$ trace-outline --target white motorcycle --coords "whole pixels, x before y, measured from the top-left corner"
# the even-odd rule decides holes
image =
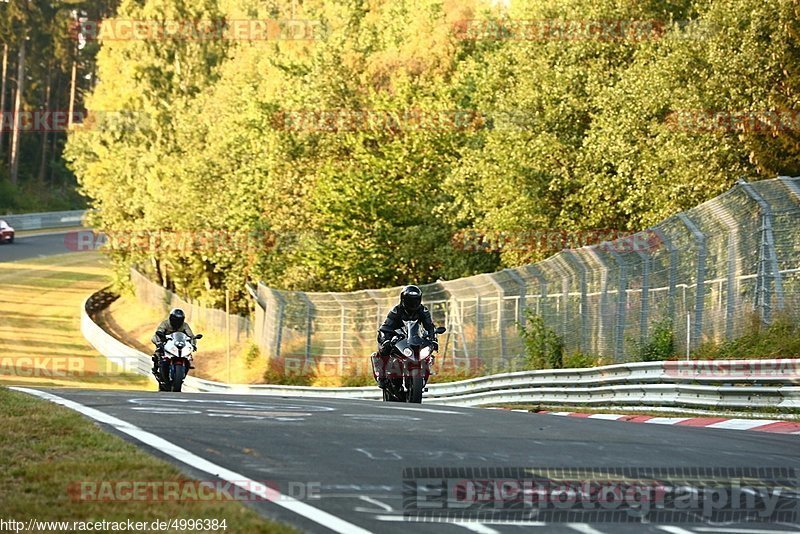
[[[181,332],[176,332],[162,337],[163,347],[163,352],[158,363],[158,372],[154,373],[159,385],[159,391],[167,391],[180,392],[185,378],[191,366],[193,359],[193,354],[196,350],[195,341],[202,338],[203,334],[197,334],[192,338]]]

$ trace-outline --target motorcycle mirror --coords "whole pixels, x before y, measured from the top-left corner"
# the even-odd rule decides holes
[[[436,328],[435,327],[435,332],[438,336],[438,334],[442,334],[446,332],[446,328],[441,326]]]
[[[203,334],[198,334],[194,336],[194,339],[199,339],[203,338]]]

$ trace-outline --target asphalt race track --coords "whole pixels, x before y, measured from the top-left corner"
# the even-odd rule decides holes
[[[0,244],[0,262],[8,262],[49,256],[73,252],[67,245],[65,238],[70,233],[75,234],[75,230],[70,232],[58,232],[29,236],[17,236],[12,244]]]
[[[266,485],[369,532],[518,533],[523,531],[576,533],[671,532],[677,534],[708,532],[798,532],[798,524],[753,523],[748,525],[672,525],[608,523],[542,523],[533,517],[521,526],[493,521],[452,523],[406,523],[403,518],[403,468],[419,467],[507,468],[516,467],[573,467],[596,468],[618,467],[731,468],[774,467],[790,468],[800,466],[800,444],[796,436],[729,430],[635,424],[491,410],[424,405],[396,405],[376,402],[334,399],[306,399],[269,396],[41,389],[113,416],[173,443],[217,465]],[[288,522],[307,532],[331,532],[327,527],[265,499],[249,503],[261,514]],[[197,480],[215,480],[206,472],[195,469],[114,429],[110,430],[177,465]],[[314,493],[316,498],[306,499],[306,492]]]

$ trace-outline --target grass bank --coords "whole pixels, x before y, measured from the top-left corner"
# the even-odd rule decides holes
[[[140,389],[150,386],[146,377],[118,372],[84,339],[80,331],[80,307],[87,296],[110,282],[110,272],[106,260],[99,253],[88,252],[13,262],[0,262],[0,385],[32,385]]]
[[[26,521],[31,518],[48,521],[138,521],[147,522],[185,518],[226,520],[226,529],[215,531],[230,533],[293,533],[292,528],[262,519],[259,515],[239,502],[218,497],[190,500],[171,499],[154,502],[133,499],[108,502],[86,499],[79,482],[159,481],[191,484],[191,480],[170,464],[155,458],[120,438],[104,431],[82,416],[66,408],[21,393],[0,388],[0,470],[0,506],[5,518]]]

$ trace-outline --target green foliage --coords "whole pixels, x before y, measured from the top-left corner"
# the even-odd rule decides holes
[[[558,369],[564,367],[564,345],[562,337],[545,325],[543,318],[535,313],[531,308],[525,310],[526,321],[524,325],[519,324],[519,330],[524,342],[526,361],[528,368],[532,370],[543,369]]]
[[[268,362],[267,368],[263,376],[264,383],[269,384],[295,385],[304,386],[312,385],[314,379],[313,366],[305,366],[299,369],[292,365],[286,365],[287,361],[283,358],[270,358]]]
[[[0,214],[12,214],[54,211],[77,210],[86,208],[86,199],[78,194],[73,188],[61,188],[43,189],[35,184],[24,184],[16,188],[8,180],[0,179]]]
[[[800,174],[798,131],[676,129],[669,117],[680,111],[738,112],[800,109],[797,5],[775,0],[636,2],[563,0],[512,2],[508,12],[484,1],[392,0],[333,2],[318,0],[260,3],[249,0],[125,0],[116,17],[140,20],[281,19],[320,20],[325,38],[312,41],[270,40],[145,40],[104,42],[97,55],[98,83],[86,98],[89,109],[125,111],[146,120],[129,129],[103,128],[72,133],[65,156],[96,212],[96,226],[111,233],[143,230],[167,233],[208,230],[224,234],[270,236],[249,247],[200,244],[185,252],[173,247],[111,252],[121,279],[131,263],[144,264],[155,279],[206,304],[222,305],[226,289],[234,295],[234,307],[247,310],[244,282],[258,280],[282,289],[340,291],[449,279],[539,260],[558,250],[560,244],[530,241],[531,231],[557,229],[569,232],[594,229],[638,230],[727,190],[737,176],[756,178]],[[472,40],[458,37],[456,21],[487,18],[495,20],[657,21],[663,29],[644,38],[576,38]],[[478,119],[466,127],[414,127],[403,119],[411,110],[430,113],[475,112]],[[358,120],[355,128],[330,129],[313,113],[371,111],[401,122]],[[500,246],[478,251],[459,245],[457,235],[468,233],[505,236]],[[286,117],[298,112],[307,120],[297,128]],[[170,199],[181,199],[180,210],[170,206]]]
[[[586,368],[604,365],[602,359],[588,354],[576,352],[564,357],[563,360],[563,368]]]
[[[782,314],[775,318],[771,325],[764,325],[756,314],[753,314],[745,334],[733,340],[719,343],[711,342],[705,343],[691,354],[692,359],[765,359],[788,358],[800,358],[800,325],[797,320],[786,314]]]
[[[635,350],[637,360],[645,362],[670,360],[675,354],[675,338],[672,323],[668,319],[664,319],[653,324],[647,340],[643,342],[634,341]]]
[[[50,111],[64,112],[69,109],[73,91],[71,77],[73,64],[77,66],[75,86],[74,112],[83,113],[83,95],[89,92],[97,82],[94,60],[100,44],[96,40],[84,42],[80,48],[72,28],[73,11],[93,21],[105,17],[115,9],[120,0],[75,0],[52,2],[24,0],[0,1],[0,63],[3,55],[4,45],[8,47],[6,79],[0,82],[0,86],[5,88],[5,108],[0,110],[4,117],[0,139],[0,213],[9,212],[17,213],[85,208],[86,200],[77,195],[75,175],[65,166],[62,155],[68,134],[58,125],[42,132],[40,127],[23,127],[19,136],[18,176],[16,184],[11,184],[10,167],[12,137],[11,116],[15,108],[20,48],[25,44],[24,85],[20,100],[20,111],[41,114]]]
[[[262,357],[259,348],[255,343],[249,342],[244,351],[244,356],[246,365],[249,369],[251,367]]]

